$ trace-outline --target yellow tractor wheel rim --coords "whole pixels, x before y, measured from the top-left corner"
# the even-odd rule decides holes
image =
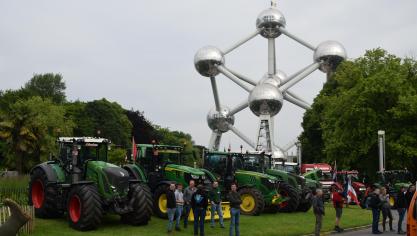
[[[161,194],[159,197],[158,201],[158,205],[160,212],[165,213],[167,213],[167,199],[166,194]]]
[[[390,206],[394,206],[395,202],[395,201],[394,197],[391,196],[389,200],[389,202]]]
[[[242,204],[241,205],[241,210],[245,212],[252,212],[254,210],[256,203],[255,199],[252,195],[248,194],[245,194],[241,195]]]

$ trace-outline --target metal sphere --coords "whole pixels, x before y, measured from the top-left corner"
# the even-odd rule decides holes
[[[256,22],[256,27],[262,31],[260,33],[263,37],[268,38],[274,38],[278,37],[281,33],[279,30],[279,27],[285,27],[286,23],[285,17],[284,16],[280,11],[275,8],[270,8],[261,12],[258,16]]]
[[[347,58],[347,54],[345,49],[341,43],[334,41],[325,41],[318,45],[316,49],[315,50],[313,58],[314,58],[314,61],[318,62],[322,61],[324,62],[320,68],[320,70],[326,73],[328,72],[335,71],[335,70],[340,63]]]
[[[249,106],[251,110],[254,114],[258,116],[263,115],[268,115],[273,116],[277,114],[281,110],[283,103],[283,97],[282,93],[278,89],[278,88],[271,84],[267,83],[263,83],[256,86],[251,92],[248,100]]]
[[[216,65],[223,65],[225,62],[224,56],[222,51],[217,48],[213,46],[207,46],[198,50],[194,57],[194,64],[197,71],[202,75],[207,77],[211,77],[215,76],[220,73],[216,67]]]
[[[208,125],[211,130],[223,133],[228,131],[229,129],[229,124],[233,125],[235,120],[234,116],[233,115],[229,115],[230,111],[229,107],[221,106],[221,108],[220,112],[218,111],[214,108],[211,109],[207,115],[207,121]]]
[[[284,71],[278,70],[275,75],[272,76],[268,74],[265,74],[262,79],[257,84],[268,83],[276,87],[277,87],[281,84],[282,80],[286,79],[287,77],[287,75],[283,72]]]

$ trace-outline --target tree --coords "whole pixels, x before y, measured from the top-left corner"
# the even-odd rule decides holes
[[[311,110],[305,113],[303,124],[304,131],[300,137],[303,147],[303,159],[309,161],[324,161],[331,162],[337,159],[339,167],[352,168],[367,172],[372,175],[378,168],[378,155],[377,130],[386,130],[386,169],[395,169],[407,167],[413,170],[417,170],[416,162],[417,156],[417,62],[410,59],[402,59],[388,53],[382,49],[370,50],[362,57],[355,60],[343,62],[315,100]]]
[[[47,73],[43,74],[35,75],[30,81],[26,83],[23,89],[31,96],[39,96],[43,98],[49,98],[55,103],[60,104],[64,102],[66,98],[65,93],[66,86],[60,74]]]
[[[42,158],[45,160],[49,153],[55,151],[55,141],[58,133],[65,134],[71,134],[73,123],[65,118],[65,112],[63,108],[54,104],[48,99],[43,99],[40,97],[32,97],[26,100],[19,100],[10,106],[10,110],[6,112],[2,111],[0,113],[1,122],[0,123],[0,137],[6,145],[2,150],[4,155],[9,163],[17,169],[21,173],[25,172],[29,166],[34,163],[38,163]]]
[[[153,139],[154,140],[158,140],[158,134],[152,123],[145,118],[143,112],[131,110],[126,110],[125,113],[127,116],[132,125],[132,135],[135,139],[136,144],[137,143],[151,143]]]

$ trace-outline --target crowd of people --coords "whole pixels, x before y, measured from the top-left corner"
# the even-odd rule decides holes
[[[188,225],[188,220],[190,212],[192,211],[194,218],[194,236],[204,236],[206,212],[210,201],[210,207],[211,221],[210,225],[213,229],[215,226],[215,215],[218,215],[220,227],[225,228],[223,219],[222,204],[221,206],[222,196],[217,181],[213,182],[212,186],[209,191],[202,185],[195,186],[195,181],[190,179],[189,186],[184,189],[183,188],[182,184],[170,184],[166,194],[167,198],[167,205],[168,223],[167,230],[170,234],[174,229],[174,222],[176,231],[181,231],[180,223],[182,217],[184,230]],[[240,209],[240,204],[242,203],[240,195],[237,191],[237,185],[232,182],[227,198],[230,203],[230,213],[231,217],[229,231],[229,236],[240,235],[239,229]]]
[[[372,186],[370,190],[370,194],[367,196],[365,205],[367,208],[372,210],[372,234],[381,234],[387,230],[387,219],[388,221],[389,231],[394,232],[392,208],[390,202],[390,197],[386,187]],[[406,234],[402,228],[403,221],[407,210],[410,204],[416,189],[416,188],[413,184],[407,188],[402,186],[395,199],[394,207],[398,213],[397,234]],[[325,211],[323,197],[323,191],[319,188],[313,197],[312,202],[313,212],[316,218],[315,231],[315,235],[319,236],[321,229],[323,216],[325,215]],[[332,200],[336,215],[335,226],[334,231],[341,232],[344,230],[340,227],[340,223],[343,207],[346,197],[341,190],[332,189]],[[380,214],[382,213],[382,227],[383,231],[379,230]]]

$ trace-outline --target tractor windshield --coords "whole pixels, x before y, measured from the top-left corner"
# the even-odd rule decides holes
[[[180,160],[180,152],[175,150],[158,150],[158,152],[157,154],[159,158],[162,163],[174,163],[179,164]]]
[[[333,176],[331,172],[322,172],[322,174],[320,180],[323,181],[329,181],[333,180]]]
[[[84,162],[88,160],[101,161],[107,161],[107,154],[108,148],[107,144],[101,143],[81,143],[83,144],[78,144],[76,145],[78,153],[78,157],[79,159],[78,163],[83,164]],[[62,143],[60,149],[60,153],[59,155],[61,160],[65,162],[71,161],[72,157],[73,144],[71,143]]]
[[[267,167],[268,167],[267,162],[266,162],[264,157],[260,155],[248,154],[243,157],[242,167],[241,168],[245,170],[259,172],[264,172]]]
[[[226,168],[226,161],[227,156],[226,155],[216,154],[207,154],[209,155],[205,155],[204,162],[204,168],[209,170],[210,171],[216,173],[214,174],[220,175],[225,172]]]

